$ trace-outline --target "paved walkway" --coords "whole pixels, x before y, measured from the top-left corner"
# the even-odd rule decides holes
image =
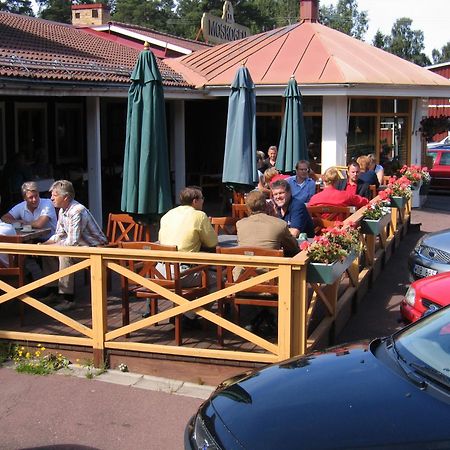
[[[175,380],[110,371],[92,379],[86,379],[85,369],[74,368],[69,377],[61,374],[46,377],[18,374],[10,368],[0,368],[0,449],[109,449],[182,449],[184,427],[190,417],[214,388]],[[399,304],[409,282],[406,264],[407,256],[419,238],[425,233],[450,227],[450,204],[447,197],[432,196],[423,210],[413,210],[412,223],[417,225],[412,228],[392,257],[344,331],[339,337],[339,342],[385,335],[400,328]]]

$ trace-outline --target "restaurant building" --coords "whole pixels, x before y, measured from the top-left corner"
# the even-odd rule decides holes
[[[239,66],[245,63],[256,86],[257,104],[257,140],[259,149],[266,151],[269,146],[278,144],[284,109],[283,93],[290,77],[295,76],[303,96],[305,120],[310,156],[322,171],[333,165],[343,165],[350,159],[364,153],[374,153],[386,166],[407,163],[420,163],[424,146],[419,129],[421,118],[427,115],[428,98],[450,98],[450,80],[318,23],[318,0],[301,0],[300,5],[300,21],[295,24],[213,47],[192,48],[192,43],[180,39],[169,55],[161,54],[163,46],[157,43],[154,48],[162,76],[165,91],[173,187],[174,193],[188,183],[220,183],[224,148],[228,97],[231,83]],[[7,13],[0,13],[2,36],[0,43],[0,160],[1,166],[16,153],[24,153],[30,162],[41,154],[44,162],[53,165],[55,178],[64,177],[86,185],[86,201],[99,220],[107,212],[117,210],[120,198],[126,115],[126,100],[130,73],[136,60],[145,31],[117,24],[93,24],[81,29],[75,27]],[[95,6],[89,5],[88,11],[94,14]]]

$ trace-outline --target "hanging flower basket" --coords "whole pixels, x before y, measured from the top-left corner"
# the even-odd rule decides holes
[[[376,235],[380,235],[383,230],[387,227],[391,220],[391,213],[383,215],[380,219],[363,219],[361,222],[361,231],[363,234]]]
[[[351,252],[345,259],[336,261],[330,264],[323,263],[311,262],[308,264],[307,273],[307,281],[309,282],[327,284],[333,284],[350,266],[356,257],[356,252]]]

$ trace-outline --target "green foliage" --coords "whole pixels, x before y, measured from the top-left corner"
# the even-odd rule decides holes
[[[173,0],[116,0],[112,12],[112,17],[114,21],[138,25],[164,32],[175,34],[171,24],[175,14],[174,11],[175,4]]]
[[[356,0],[339,0],[336,6],[333,5],[320,7],[319,18],[321,23],[331,28],[335,29],[355,38],[362,40],[368,28],[368,24],[367,11],[358,12],[358,5]]]
[[[397,20],[394,24],[391,31],[391,35],[386,37],[386,50],[393,54],[413,63],[423,66],[430,64],[430,60],[423,51],[425,47],[424,44],[424,35],[421,30],[411,30],[412,20],[405,17]]]
[[[448,62],[450,62],[450,41],[449,41],[442,47],[440,51],[437,49],[433,49],[432,51],[432,55],[433,63],[436,64]]]
[[[383,50],[386,50],[386,39],[387,37],[379,30],[378,29],[376,33],[374,36],[372,43],[372,45]]]
[[[4,11],[23,15],[32,16],[33,18],[34,14],[32,8],[32,4],[31,0],[0,0],[0,11]]]
[[[60,353],[56,355],[46,352],[46,348],[39,344],[37,349],[33,351],[23,346],[18,346],[14,348],[13,358],[17,372],[41,375],[45,375],[50,374],[62,368],[67,368],[69,364],[69,360]]]
[[[12,359],[14,350],[14,346],[11,343],[7,342],[0,342],[0,365],[4,362],[10,359]]]

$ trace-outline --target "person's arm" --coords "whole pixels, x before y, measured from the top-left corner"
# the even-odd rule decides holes
[[[50,206],[45,206],[42,210],[39,217],[35,220],[30,223],[31,224],[33,228],[39,228],[37,229],[45,228],[50,226],[51,219],[54,218],[56,222],[56,213],[54,208],[53,205],[48,205]]]
[[[292,205],[293,208],[291,212],[290,223],[289,230],[294,238],[297,238],[301,232],[309,233],[310,228],[310,223],[311,219],[304,203],[296,202],[295,205]]]
[[[12,224],[16,222],[24,223],[23,222],[23,221],[19,219],[16,219],[13,215],[8,212],[1,217],[1,220],[6,223]]]
[[[315,181],[311,178],[309,178],[310,182],[308,182],[306,187],[307,193],[307,197],[305,203],[307,203],[312,197],[316,192],[316,186]]]
[[[217,236],[209,220],[208,216],[205,213],[200,225],[200,240],[203,247],[209,249],[215,248],[217,246],[218,242]]]
[[[380,185],[383,185],[384,183],[384,167],[383,169],[380,165],[381,169],[380,168],[376,173],[376,175]]]
[[[363,197],[359,195],[352,195],[349,197],[348,206],[354,206],[358,208],[358,209],[365,205],[367,205],[369,201],[366,197]]]
[[[291,233],[290,229],[286,226],[281,237],[281,245],[283,249],[284,255],[284,256],[288,257],[296,255],[296,254],[300,252],[298,243],[296,239]]]

